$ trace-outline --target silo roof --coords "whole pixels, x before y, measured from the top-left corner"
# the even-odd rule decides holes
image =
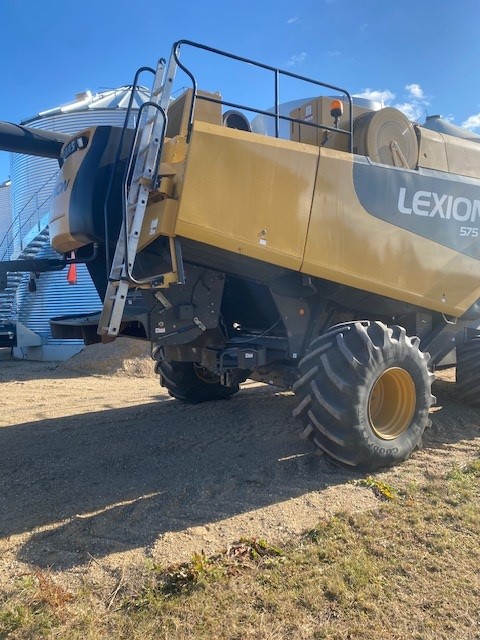
[[[75,112],[86,111],[101,109],[127,109],[132,89],[132,85],[128,85],[115,89],[109,89],[93,94],[88,90],[82,93],[76,94],[76,100],[70,103],[51,109],[42,112],[22,122],[24,125],[42,118]],[[140,86],[136,88],[132,105],[132,109],[139,109],[142,104],[150,99],[150,91],[144,87]]]

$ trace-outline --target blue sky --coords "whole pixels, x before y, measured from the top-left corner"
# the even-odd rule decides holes
[[[75,94],[89,89],[93,91],[130,84],[138,66],[154,65],[158,57],[168,57],[172,41],[186,38],[345,88],[354,94],[380,98],[422,122],[426,114],[442,114],[456,124],[480,133],[480,89],[478,64],[480,59],[480,0],[328,0],[251,0],[214,2],[210,0],[161,3],[157,0],[144,3],[121,0],[83,0],[71,3],[55,0],[0,0],[1,31],[0,46],[0,120],[19,122],[41,111],[72,101]],[[228,99],[254,102],[261,109],[272,105],[271,80],[263,75],[233,66],[225,69],[217,61],[198,55],[190,58],[205,89],[220,92]],[[311,89],[288,85],[281,89],[281,100],[313,95]],[[9,155],[0,151],[0,181],[9,176]]]

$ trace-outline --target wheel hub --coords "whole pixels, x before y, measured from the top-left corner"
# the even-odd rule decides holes
[[[416,405],[416,391],[414,382],[410,374],[404,369],[397,367],[393,367],[384,371],[377,379],[370,393],[368,405],[369,418],[372,429],[378,437],[384,440],[393,440],[402,434],[408,427],[413,417]]]

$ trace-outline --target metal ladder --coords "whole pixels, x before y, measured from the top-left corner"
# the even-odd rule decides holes
[[[143,105],[139,115],[140,123],[142,109],[147,108],[144,122],[138,125],[136,140],[140,137],[139,144],[134,143],[131,158],[138,148],[133,170],[127,169],[125,182],[131,174],[130,186],[124,185],[125,192],[128,187],[128,196],[124,197],[125,209],[123,220],[112,263],[109,279],[97,332],[101,335],[118,336],[130,285],[145,284],[145,281],[138,282],[133,275],[133,268],[149,194],[156,185],[156,172],[166,128],[166,113],[170,99],[176,65],[171,61],[165,74],[165,60],[160,60],[156,69],[149,102]],[[146,282],[153,282],[153,278]]]

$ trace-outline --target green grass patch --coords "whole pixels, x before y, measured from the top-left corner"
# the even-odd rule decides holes
[[[355,481],[355,484],[359,486],[364,486],[370,488],[376,496],[383,500],[389,501],[396,500],[399,496],[399,491],[392,486],[384,481],[379,480],[369,475],[367,478]]]
[[[0,607],[0,639],[60,638],[70,640],[136,639],[194,640],[275,640],[295,638],[301,640],[405,640],[478,639],[480,627],[480,458],[464,467],[454,468],[445,476],[430,477],[427,484],[396,489],[371,477],[362,482],[380,495],[379,509],[368,513],[340,513],[320,523],[301,538],[280,548],[262,539],[242,539],[215,556],[195,554],[189,562],[169,567],[153,565],[137,584],[123,585],[114,599],[97,594],[93,585],[74,594],[60,586],[50,574],[36,572],[19,582],[3,600]]]

